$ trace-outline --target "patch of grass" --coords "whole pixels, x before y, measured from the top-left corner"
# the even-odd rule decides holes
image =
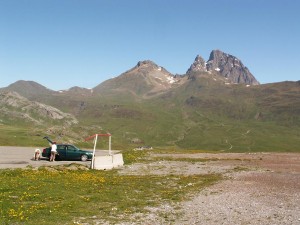
[[[146,161],[146,159],[149,154],[147,151],[131,150],[124,150],[126,151],[122,151],[124,163],[127,164],[133,164],[131,163]]]
[[[21,128],[17,126],[13,126],[3,125],[4,124],[0,125],[0,134],[1,132],[0,138],[0,142],[2,146],[10,146],[8,145],[15,146],[38,146],[45,142],[42,138],[42,137],[39,132],[35,132],[35,129],[27,128]]]
[[[145,176],[123,175],[119,175],[117,171],[71,170],[53,167],[52,170],[44,168],[36,170],[30,169],[0,170],[0,224],[67,224],[79,222],[107,221],[111,223],[115,223],[123,221],[130,221],[131,215],[135,213],[143,213],[147,212],[147,207],[154,207],[166,203],[171,203],[184,200],[190,194],[221,179],[221,175],[216,174],[206,175],[193,175],[189,176],[177,175],[160,176],[150,175]]]

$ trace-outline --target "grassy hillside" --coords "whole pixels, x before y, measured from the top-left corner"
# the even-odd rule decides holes
[[[126,89],[115,91],[106,89],[106,93],[68,92],[44,96],[39,95],[39,101],[57,108],[66,113],[74,114],[79,123],[66,127],[48,120],[41,126],[20,122],[10,123],[2,118],[0,141],[1,145],[29,145],[41,143],[41,136],[46,135],[62,142],[70,142],[82,146],[92,147],[91,143],[82,142],[84,138],[95,133],[112,133],[113,149],[124,149],[147,145],[156,148],[173,148],[230,151],[236,152],[241,151],[253,152],[258,151],[300,151],[300,104],[299,100],[300,94],[300,87],[299,82],[287,82],[247,87],[243,85],[224,85],[224,78],[218,80],[202,74],[194,77],[183,84],[169,90],[155,97],[146,99],[141,96]],[[107,140],[103,139],[99,144],[99,148],[107,146]],[[21,137],[16,139],[15,136]]]

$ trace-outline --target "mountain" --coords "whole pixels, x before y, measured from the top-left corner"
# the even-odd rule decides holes
[[[207,62],[198,55],[185,75],[173,75],[162,67],[149,60],[141,61],[134,67],[116,77],[106,81],[91,89],[75,87],[62,91],[51,91],[44,87],[36,88],[32,92],[32,85],[40,87],[33,82],[17,82],[1,90],[2,101],[0,101],[1,116],[0,121],[0,142],[9,145],[15,144],[14,136],[20,135],[22,129],[22,145],[25,140],[33,140],[38,143],[39,139],[31,132],[38,128],[40,133],[45,133],[53,138],[68,142],[76,142],[81,145],[88,145],[82,142],[83,138],[95,133],[103,133],[110,132],[113,136],[113,148],[118,149],[132,148],[141,145],[148,145],[158,148],[203,149],[229,151],[300,151],[300,82],[284,82],[256,85],[259,83],[247,73],[248,69],[234,56],[215,50]],[[51,118],[51,113],[48,119],[39,114],[46,111],[34,106],[34,102],[55,108],[65,114],[74,116],[79,123],[71,123],[66,127],[64,121],[73,121],[66,118],[60,120]],[[25,104],[18,103],[18,108],[10,104],[6,92],[15,87],[18,83],[18,97],[12,94],[16,100],[26,97]],[[26,113],[32,118],[31,123],[21,119]],[[42,121],[40,125],[33,121]],[[105,139],[100,141],[105,144]]]
[[[198,55],[195,59],[194,63],[190,67],[187,72],[187,74],[197,73],[202,72],[216,72],[227,79],[228,79],[227,83],[228,82],[234,83],[241,84],[241,83],[251,85],[257,85],[260,83],[256,79],[250,72],[248,68],[244,66],[242,62],[236,57],[218,50],[213,50],[210,55],[209,59],[206,63],[202,57]]]
[[[199,55],[197,55],[193,63],[187,71],[187,74],[201,72],[207,72],[206,63],[204,59]]]
[[[77,95],[77,94],[87,96],[91,95],[93,93],[93,89],[84,88],[76,86],[75,86],[73,87],[72,87],[67,90],[61,90],[57,92],[62,93],[67,93]]]
[[[231,55],[225,53],[219,50],[213,50],[207,63],[199,54],[193,63],[187,71],[186,75],[178,76],[172,74],[162,67],[149,60],[141,61],[134,67],[117,77],[106,81],[95,87],[93,91],[100,94],[118,94],[122,93],[126,95],[136,96],[147,98],[159,95],[184,84],[189,79],[194,79],[194,76],[201,75],[210,77],[216,81],[222,81],[223,84],[235,84],[258,85],[259,83],[256,79],[250,72],[247,67],[245,67],[239,59]]]
[[[236,151],[273,151],[283,150],[284,151],[300,151],[300,141],[299,137],[300,131],[300,82],[285,82],[263,85],[247,86],[242,84],[238,84],[225,85],[210,78],[205,72],[201,75],[189,80],[183,85],[174,90],[171,96],[165,96],[165,102],[160,105],[165,105],[170,114],[174,114],[179,111],[182,115],[177,117],[177,122],[173,122],[169,129],[177,139],[174,145],[187,149],[192,149],[196,147],[203,149],[212,149]],[[171,101],[174,105],[170,105]],[[178,120],[180,117],[182,121]]]
[[[36,98],[40,95],[50,95],[54,93],[55,92],[33,81],[28,81],[20,80],[12,84],[7,87],[3,88],[0,89],[0,91],[13,91],[18,93],[23,96],[27,98]]]
[[[207,70],[210,71],[215,70],[220,72],[220,74],[235,83],[242,83],[254,85],[258,85],[259,83],[255,78],[239,59],[234,56],[225,53],[219,50],[215,50],[211,52],[209,59],[207,63]]]
[[[177,85],[180,81],[180,79],[172,74],[162,67],[149,60],[147,60],[138,62],[136,66],[117,77],[106,81],[92,89],[96,93],[129,93],[134,96],[142,96],[147,97],[155,95],[168,90],[173,87]]]

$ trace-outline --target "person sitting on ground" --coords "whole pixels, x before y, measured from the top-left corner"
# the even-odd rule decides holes
[[[34,156],[34,160],[37,161],[35,160],[40,160],[41,156],[41,152],[40,149],[35,149]]]

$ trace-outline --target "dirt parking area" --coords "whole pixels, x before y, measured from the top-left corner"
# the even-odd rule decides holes
[[[41,160],[37,161],[33,160],[34,151],[37,148],[41,150],[45,147],[20,147],[4,146],[0,146],[0,156],[1,154],[0,163],[0,169],[11,168],[24,168],[28,166],[37,167],[51,165],[58,165],[69,164],[74,162],[88,166],[90,166],[91,162],[91,161],[82,162],[80,161],[61,161],[49,162],[48,159],[42,157]],[[103,150],[96,150],[95,156],[103,155],[107,155],[109,151]]]

